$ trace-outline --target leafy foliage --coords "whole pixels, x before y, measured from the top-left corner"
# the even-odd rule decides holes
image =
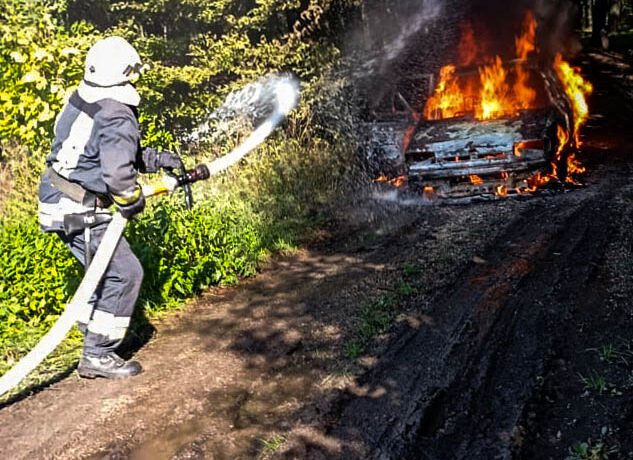
[[[75,23],[68,29],[61,28],[52,15],[54,10],[48,2],[22,0],[0,0],[0,11],[6,12],[0,23],[0,67],[4,70],[0,75],[0,139],[18,141],[29,147],[42,148],[48,143],[56,114],[60,109],[67,94],[67,88],[79,81],[83,72],[83,64],[84,52],[93,41],[92,28],[84,22]]]
[[[171,300],[188,298],[205,287],[219,283],[230,284],[237,282],[238,277],[254,274],[260,252],[260,239],[254,224],[254,218],[247,209],[239,204],[220,206],[214,203],[202,203],[189,211],[177,205],[171,204],[156,206],[131,225],[130,237],[135,252],[141,260],[145,269],[143,297],[153,305],[163,305]]]
[[[65,301],[76,288],[80,277],[80,266],[72,260],[68,251],[57,237],[41,233],[35,215],[22,221],[5,219],[0,222],[0,346],[2,352],[0,370],[12,362],[34,345],[38,337],[49,327],[60,312]]]
[[[43,234],[39,229],[39,224],[35,216],[23,222],[3,222],[0,233],[0,245],[3,249],[0,253],[0,302],[3,307],[0,311],[0,324],[9,326],[19,320],[42,317],[60,312],[61,304],[76,287],[80,269],[68,256],[68,251],[57,237]]]

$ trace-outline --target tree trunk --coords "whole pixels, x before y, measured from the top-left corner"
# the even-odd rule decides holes
[[[594,44],[603,48],[608,47],[607,27],[609,10],[609,0],[594,0],[592,8],[592,40]]]
[[[608,28],[609,32],[615,32],[619,30],[620,23],[624,8],[624,4],[623,0],[612,0],[610,6],[608,14]]]
[[[591,0],[581,0],[582,22],[582,26],[583,30],[587,30],[591,29],[592,25],[592,16],[591,11],[592,7]]]

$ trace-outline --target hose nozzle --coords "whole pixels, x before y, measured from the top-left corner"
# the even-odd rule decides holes
[[[194,168],[186,171],[182,174],[177,177],[178,183],[180,185],[190,184],[202,180],[207,180],[210,176],[210,172],[205,164],[199,164]]]

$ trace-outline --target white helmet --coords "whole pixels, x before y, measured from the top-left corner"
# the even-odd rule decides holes
[[[109,87],[126,84],[140,74],[144,69],[139,55],[133,46],[123,38],[118,36],[112,36],[97,41],[88,51],[85,64],[84,80],[89,84],[101,87]]]

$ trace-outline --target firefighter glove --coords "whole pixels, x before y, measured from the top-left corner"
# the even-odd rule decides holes
[[[169,151],[165,150],[157,154],[158,158],[158,165],[160,168],[175,169],[180,168],[182,164],[180,157],[176,153]]]

